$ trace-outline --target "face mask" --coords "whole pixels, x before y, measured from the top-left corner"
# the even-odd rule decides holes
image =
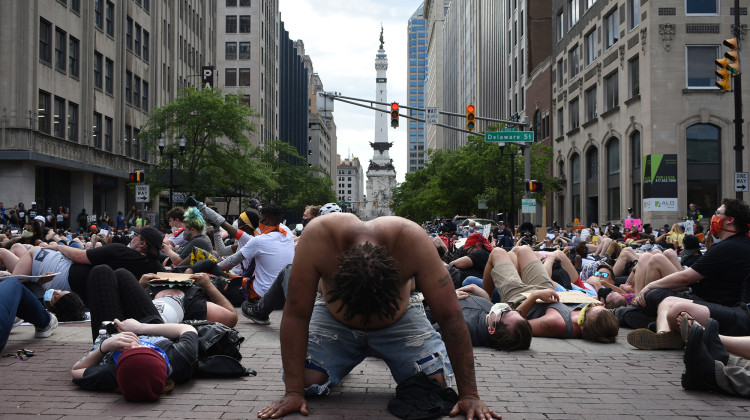
[[[711,219],[710,226],[710,233],[715,236],[716,235],[722,230],[722,218],[718,218],[720,217],[714,215]]]
[[[304,227],[308,224],[309,220],[310,219],[303,219],[302,222],[303,227]]]
[[[586,312],[591,308],[595,306],[599,306],[601,304],[593,302],[588,304],[581,309],[577,323],[582,326],[584,324],[586,317]]]
[[[172,233],[174,233],[179,229],[176,227],[172,227],[171,230]]]
[[[44,294],[43,298],[44,302],[51,302],[52,297],[54,293],[54,289],[48,289]]]
[[[33,237],[33,232],[32,232],[28,230],[24,229],[22,233],[22,238],[29,238]]]

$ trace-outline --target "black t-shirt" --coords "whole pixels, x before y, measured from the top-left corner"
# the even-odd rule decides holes
[[[489,258],[490,252],[483,248],[479,248],[467,255],[469,259],[471,259],[473,265],[469,268],[461,270],[463,279],[469,276],[475,276],[481,278],[483,277],[485,267],[487,263]]]
[[[742,234],[736,234],[717,243],[710,247],[703,256],[689,267],[705,277],[705,278],[692,285],[692,289],[697,296],[709,302],[729,306],[735,306],[740,300],[742,284],[750,272],[750,240]]]
[[[191,331],[182,334],[176,343],[169,340],[163,340],[153,343],[165,351],[173,372],[168,376],[177,384],[183,383],[192,378],[193,366],[198,357],[198,345],[199,341],[197,333]],[[85,390],[111,392],[118,388],[116,377],[116,364],[110,351],[102,360],[100,364],[86,368],[82,378],[74,378],[73,382]]]
[[[473,346],[489,346],[488,338],[489,334],[486,321],[486,316],[494,304],[488,300],[477,296],[470,296],[465,299],[459,300]],[[425,308],[427,319],[433,324],[433,328],[438,332],[440,332],[439,324],[436,323],[428,307]]]
[[[86,254],[92,266],[103,264],[110,266],[114,270],[120,268],[124,268],[134,274],[137,280],[144,274],[165,271],[164,267],[156,259],[149,257],[129,248],[125,245],[118,243],[113,243],[103,246],[87,250]]]

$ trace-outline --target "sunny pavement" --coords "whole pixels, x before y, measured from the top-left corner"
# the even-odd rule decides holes
[[[628,418],[661,419],[667,417],[685,419],[750,418],[750,401],[718,394],[684,391],[680,385],[680,375],[683,369],[682,351],[640,351],[627,344],[626,337],[628,330],[621,330],[617,343],[605,345],[578,340],[534,339],[530,350],[510,353],[481,348],[474,349],[477,383],[480,397],[505,419],[613,419]],[[90,328],[88,324],[62,324],[49,339],[33,339],[33,326],[20,326],[13,330],[3,355],[21,348],[33,349],[37,354],[26,361],[10,358],[0,358],[0,419],[28,418],[41,419],[76,418],[186,418],[215,419],[256,418],[258,410],[281,396],[284,392],[279,344],[280,310],[271,315],[272,325],[262,326],[252,323],[241,315],[237,328],[246,339],[242,347],[243,365],[257,371],[257,376],[222,380],[199,379],[179,387],[156,403],[126,403],[120,394],[87,392],[78,389],[70,380],[70,368],[90,347]],[[396,387],[383,361],[367,358],[327,397],[309,399],[312,419],[375,419],[392,418],[386,406]],[[304,418],[300,415],[289,415],[292,419]]]

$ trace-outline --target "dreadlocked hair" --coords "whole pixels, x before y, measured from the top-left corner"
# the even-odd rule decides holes
[[[344,320],[350,321],[357,316],[361,316],[363,325],[367,324],[373,315],[381,319],[392,319],[399,309],[398,301],[400,296],[397,286],[400,280],[399,273],[395,266],[395,261],[383,246],[376,246],[366,241],[366,244],[356,245],[339,256],[340,266],[333,276],[333,280],[336,288],[330,291],[327,304],[339,300],[345,305]]]
[[[188,209],[184,211],[183,222],[184,226],[190,229],[194,229],[202,233],[205,233],[206,222],[201,212],[195,207],[188,207]]]

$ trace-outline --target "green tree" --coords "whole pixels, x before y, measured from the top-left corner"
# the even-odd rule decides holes
[[[158,138],[167,139],[163,158],[153,167],[158,175],[150,181],[155,191],[168,188],[169,153],[174,155],[175,187],[199,197],[223,195],[233,195],[240,191],[261,191],[273,183],[270,173],[263,168],[259,160],[252,158],[259,153],[250,143],[245,133],[256,130],[249,118],[258,116],[236,95],[224,95],[220,89],[203,89],[187,88],[175,100],[150,112],[148,120],[139,136],[147,150],[157,151]],[[185,154],[179,153],[177,139],[184,136],[186,140]]]

